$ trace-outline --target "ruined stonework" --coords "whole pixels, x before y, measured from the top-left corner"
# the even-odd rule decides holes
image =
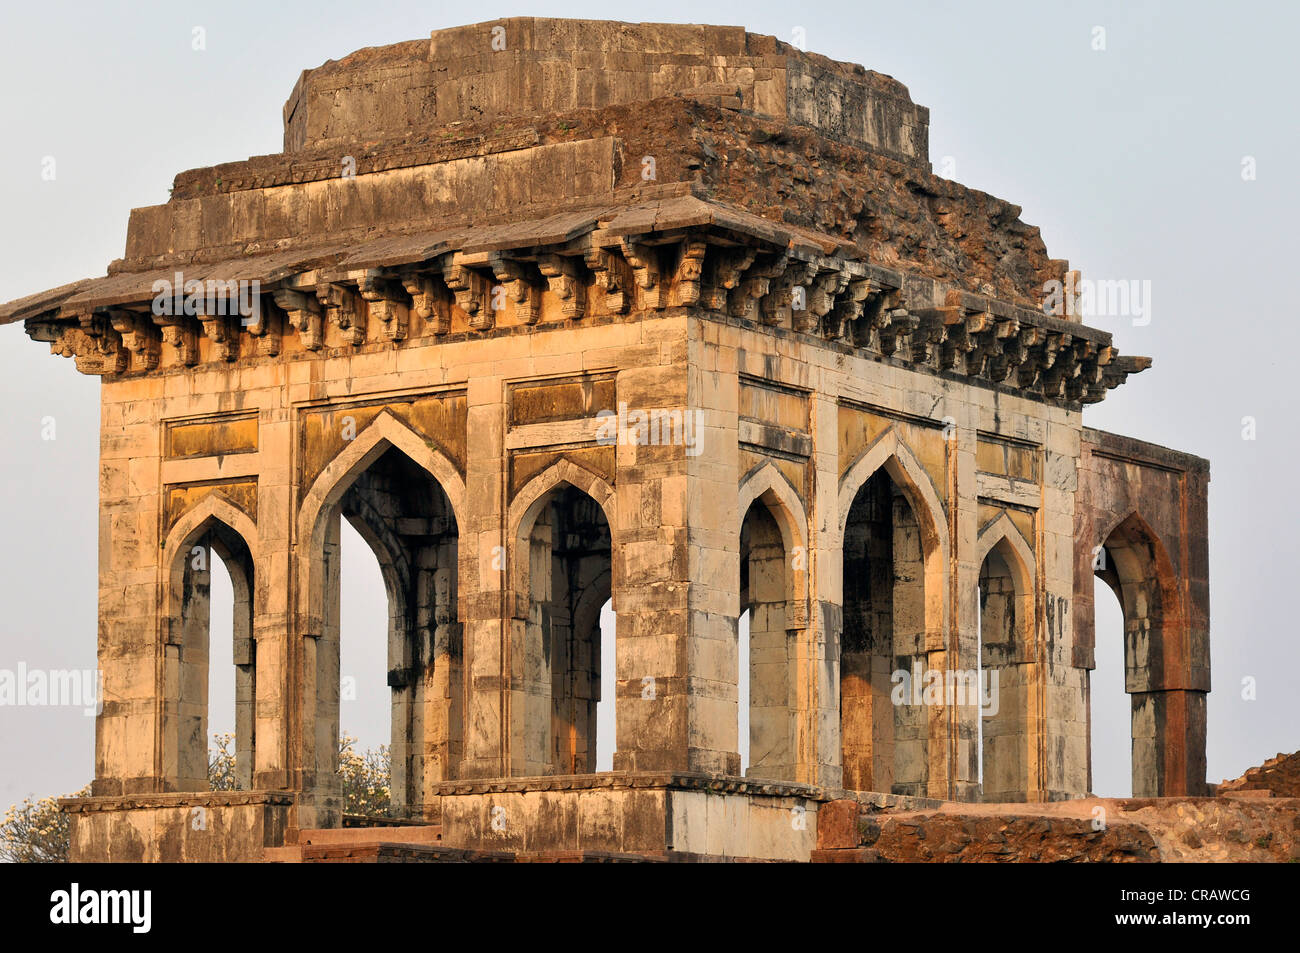
[[[1208,661],[1206,461],[1083,427],[1081,409],[1150,364],[1052,304],[1049,289],[1072,274],[1010,204],[933,175],[928,160],[928,114],[896,80],[732,28],[515,18],[448,30],[304,71],[285,106],[285,153],[179,174],[168,203],[132,212],[124,256],[108,273],[7,304],[0,315],[102,380],[99,655],[107,698],[97,724],[94,797],[71,803],[74,858],[227,859],[288,846],[352,855],[308,832],[339,827],[339,520],[346,518],[375,550],[388,589],[394,809],[409,825],[441,825],[441,845],[361,852],[390,859],[444,850],[540,857],[650,855],[808,860],[817,842],[817,806],[850,790],[920,806],[923,799],[1043,802],[1088,794],[1093,572],[1101,573],[1123,602],[1136,795],[1202,794]],[[218,552],[234,580],[238,796],[206,792],[209,554]],[[595,773],[596,702],[616,702],[614,772]],[[981,720],[977,696],[931,683],[959,671],[997,682],[998,705]],[[615,681],[600,682],[599,610],[611,598],[617,619]],[[738,732],[742,665],[749,671],[750,766],[742,778]],[[749,612],[749,655],[739,657],[738,620]],[[208,810],[206,834],[185,824],[197,807]]]

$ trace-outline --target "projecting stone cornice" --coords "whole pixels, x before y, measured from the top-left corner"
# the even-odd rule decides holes
[[[672,308],[689,308],[710,317],[806,335],[824,343],[921,369],[991,382],[1039,399],[1091,403],[1151,362],[1146,358],[1118,356],[1107,332],[870,262],[846,241],[763,218],[706,198],[690,186],[643,190],[618,203],[562,211],[536,220],[482,225],[463,223],[365,241],[328,241],[308,247],[117,274],[76,283],[0,306],[0,323],[24,320],[29,336],[50,343],[52,352],[73,357],[83,373],[111,376],[145,374],[201,364],[288,358],[337,349],[453,340],[505,331],[538,333],[584,321],[628,320]]]

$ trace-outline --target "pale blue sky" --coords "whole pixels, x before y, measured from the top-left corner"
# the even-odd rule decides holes
[[[801,26],[809,49],[895,76],[931,111],[931,160],[952,159],[955,179],[1021,205],[1025,221],[1040,226],[1050,252],[1095,278],[1151,280],[1152,320],[1145,328],[1105,321],[1123,352],[1152,355],[1156,365],[1085,413],[1086,423],[1211,457],[1212,696],[1210,701],[1209,776],[1215,781],[1300,744],[1296,628],[1290,601],[1297,562],[1296,391],[1284,367],[1300,341],[1289,293],[1300,210],[1294,41],[1300,22],[1294,5],[1162,3],[829,3],[796,12],[789,3],[673,3],[611,8],[607,3],[503,4],[466,8],[414,3],[223,3],[8,4],[0,16],[0,210],[0,301],[98,273],[122,253],[129,209],[165,202],[175,172],[281,149],[281,107],[300,71],[361,47],[428,36],[430,29],[518,14],[734,24],[789,40]],[[98,384],[9,326],[0,333],[0,512],[0,667],[93,668],[95,649]],[[92,774],[93,720],[71,711],[0,709],[0,807],[28,793],[65,793]],[[1104,599],[1099,654],[1097,790],[1127,794],[1127,706],[1120,687],[1118,611]],[[350,637],[367,642],[366,622],[382,611],[377,575],[354,545],[346,555],[360,580],[345,598]],[[351,726],[365,741],[382,739],[382,679],[377,702]],[[1240,165],[1247,155],[1257,160],[1257,180],[1243,182]],[[1257,418],[1258,439],[1241,439],[1242,417]],[[1241,681],[1258,679],[1258,700],[1241,700]],[[57,421],[57,440],[41,440],[41,420]],[[55,181],[40,178],[45,156],[56,159]],[[192,50],[193,28],[206,30],[206,50]],[[1092,49],[1096,26],[1105,28],[1106,50]]]

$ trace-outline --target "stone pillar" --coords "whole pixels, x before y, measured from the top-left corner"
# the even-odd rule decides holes
[[[166,649],[158,632],[165,623],[157,599],[165,580],[159,568],[160,548],[158,461],[159,443],[156,402],[148,402],[141,383],[103,381],[102,388],[99,531],[99,618],[97,648],[103,706],[96,719],[95,774],[92,790],[95,795],[151,793],[168,789],[167,778],[177,776],[156,759],[168,723],[162,697],[168,686],[179,686],[178,648]],[[141,400],[141,408],[128,423],[123,401]]]
[[[432,565],[421,574],[422,586],[427,583],[429,592],[423,592],[417,627],[426,660],[421,679],[422,723],[423,803],[426,814],[433,798],[432,787],[438,783],[455,777],[463,754],[462,716],[464,691],[462,659],[462,627],[457,618],[457,540],[445,538],[421,556],[432,556]]]
[[[981,567],[978,557],[979,497],[977,479],[977,451],[980,416],[977,406],[949,401],[944,406],[949,409],[951,426],[944,429],[949,475],[948,502],[951,552],[944,582],[950,586],[950,611],[955,635],[951,637],[954,651],[947,666],[967,679],[958,683],[964,686],[973,684],[978,696],[982,674],[979,632],[979,583]],[[950,798],[966,801],[978,800],[980,794],[979,761],[980,726],[982,715],[979,704],[967,698],[955,697],[947,719],[949,728],[945,746],[951,753]]]
[[[813,438],[813,496],[807,517],[811,538],[808,542],[809,593],[811,598],[808,634],[810,680],[813,696],[803,714],[803,729],[812,748],[800,781],[833,789],[844,786],[841,759],[840,722],[840,650],[843,627],[843,550],[830,544],[841,532],[838,494],[839,474],[838,404],[832,374],[825,373],[810,400],[810,427]]]
[[[259,427],[259,455],[257,528],[259,552],[254,554],[253,581],[253,655],[255,670],[254,726],[255,747],[251,786],[260,790],[281,790],[294,787],[290,742],[295,704],[292,692],[294,662],[300,653],[294,650],[294,640],[302,637],[293,624],[293,607],[298,596],[292,546],[295,496],[293,465],[294,427],[291,409],[276,407],[262,411]],[[276,391],[286,401],[290,393],[286,389]]]
[[[735,348],[719,347],[719,327],[713,321],[690,318],[671,326],[677,339],[665,345],[670,364],[652,373],[626,372],[619,377],[620,399],[628,392],[653,406],[679,407],[693,416],[695,447],[645,448],[657,453],[620,455],[620,518],[637,540],[623,564],[624,592],[616,595],[620,641],[619,678],[620,682],[619,741],[622,765],[630,769],[691,770],[738,775],[738,676],[739,558],[738,381]],[[645,698],[642,684],[653,684],[656,698]]]
[[[166,762],[164,771],[168,785],[183,791],[202,791],[208,788],[207,753],[209,635],[211,567],[212,551],[205,537],[191,549],[179,554],[184,564],[179,644],[166,645],[167,674],[164,698],[164,725],[171,738],[165,738],[163,750],[175,751],[175,763]]]
[[[1087,689],[1086,673],[1073,668],[1073,648],[1078,630],[1076,571],[1080,571],[1074,557],[1078,544],[1076,497],[1079,488],[1080,418],[1079,412],[1052,411],[1046,424],[1030,420],[1044,445],[1042,468],[1043,503],[1038,521],[1039,537],[1034,546],[1039,561],[1038,602],[1032,671],[1027,678],[1027,732],[1030,739],[1029,800],[1041,801],[1080,796],[1088,791],[1088,751],[1090,743],[1087,708],[1084,699]],[[1084,569],[1089,601],[1092,589],[1090,555]]]
[[[474,436],[467,445],[465,513],[461,515],[460,592],[465,658],[466,699],[464,756],[458,775],[465,778],[506,776],[510,772],[511,746],[507,717],[514,700],[505,694],[512,686],[502,675],[507,639],[522,644],[522,614],[527,612],[521,594],[510,593],[507,574],[509,559],[505,523],[506,452],[504,447],[505,395],[501,377],[480,376],[468,381],[467,431]]]

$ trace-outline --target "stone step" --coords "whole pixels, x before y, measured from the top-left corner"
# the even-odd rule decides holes
[[[300,846],[296,845],[278,847],[268,847],[264,849],[263,861],[269,863],[302,863],[302,854]]]
[[[355,848],[361,848],[363,853],[373,851],[381,845],[393,847],[441,847],[441,825],[380,825],[368,827],[305,829],[297,832],[297,842],[280,847],[265,847],[263,857],[264,862],[300,863],[318,859],[318,855],[324,850],[334,853],[341,851],[345,854]]]

